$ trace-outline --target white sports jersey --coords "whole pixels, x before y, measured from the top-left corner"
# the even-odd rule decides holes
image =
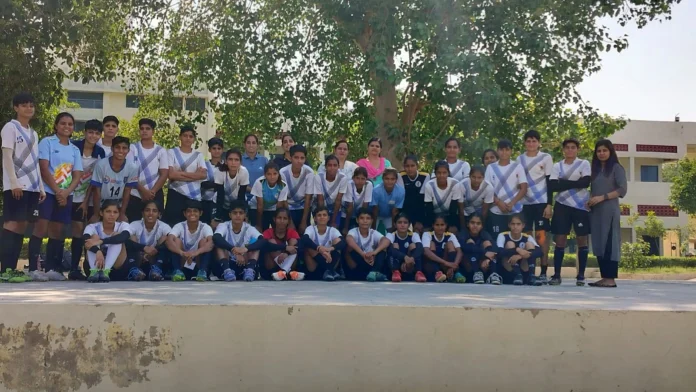
[[[349,231],[347,235],[353,238],[363,252],[372,252],[377,248],[380,241],[384,236],[380,233],[374,229],[370,228],[367,236],[365,238],[361,235],[358,226]]]
[[[472,190],[470,179],[468,178],[460,183],[464,196],[465,207],[464,212],[466,216],[468,216],[476,212],[481,213],[483,204],[490,204],[494,202],[494,195],[493,186],[485,180],[480,184],[478,190]]]
[[[216,178],[221,178],[219,167],[208,160],[206,160],[205,163],[207,170],[207,179],[203,182],[216,182]],[[213,187],[208,189],[203,189],[201,197],[203,201],[217,201],[217,192]],[[224,181],[224,177],[222,180]]]
[[[346,193],[344,194],[343,201],[344,210],[341,215],[346,218],[345,206],[346,208],[347,203],[354,203],[353,210],[353,216],[357,215],[358,208],[362,208],[364,203],[370,204],[372,201],[373,184],[368,180],[363,187],[362,192],[357,192],[357,189],[352,179],[347,184],[346,189]]]
[[[94,169],[99,159],[91,156],[86,157],[82,154],[82,162],[83,170],[79,185],[78,185],[73,194],[73,203],[81,203],[85,200],[86,194],[90,185]],[[93,206],[93,200],[89,200],[88,204]]]
[[[437,179],[430,180],[426,186],[424,199],[425,203],[432,202],[433,204],[435,214],[448,214],[450,206],[453,201],[463,202],[463,194],[461,185],[455,179],[451,177],[447,179],[447,186],[445,190],[440,189],[437,185]]]
[[[572,164],[566,164],[564,160],[554,164],[550,177],[551,180],[563,179],[564,180],[576,181],[583,177],[591,176],[591,165],[587,160],[576,158]],[[555,195],[555,201],[567,206],[583,210],[587,210],[585,204],[589,201],[590,195],[588,188],[581,189],[572,189],[560,192]]]
[[[510,162],[507,166],[502,166],[497,162],[489,165],[486,170],[485,177],[485,181],[489,182],[494,187],[494,195],[505,203],[508,203],[513,200],[519,191],[520,184],[527,183],[526,176],[523,167],[515,162]],[[522,209],[521,203],[517,203],[513,208],[510,214],[519,213]],[[491,212],[500,215],[504,215],[496,205],[492,205]]]
[[[403,245],[407,248],[411,244],[422,243],[420,235],[416,232],[412,232],[414,233],[410,233],[411,238],[410,242],[407,242]],[[396,232],[391,232],[393,233],[388,233],[387,232],[386,237],[393,245],[398,237],[401,241],[403,241],[407,238],[400,238]]]
[[[1,132],[2,142],[2,148],[13,149],[13,154],[12,158],[17,179],[17,184],[21,187],[23,191],[39,192],[39,184],[41,180],[39,165],[38,135],[32,128],[25,128],[16,120],[12,120],[4,125]],[[7,169],[3,165],[3,189],[8,191],[12,189]]]
[[[213,236],[213,231],[211,227],[205,223],[199,221],[197,229],[193,233],[189,231],[187,221],[175,224],[169,234],[181,239],[184,246],[184,250],[187,251],[198,248],[198,243],[205,238]]]
[[[454,179],[458,182],[462,181],[464,179],[469,177],[471,167],[469,163],[458,159],[456,162],[452,163],[448,162],[450,174],[450,177]],[[435,179],[435,174],[433,171],[430,176],[433,179]]]
[[[103,230],[103,222],[99,222],[87,225],[84,230],[83,234],[89,235],[91,236],[96,235],[102,240],[110,237],[120,233],[124,231],[127,231],[132,234],[131,229],[129,224],[125,222],[119,222],[115,222],[115,227],[114,232],[110,235],[106,235]]]
[[[527,193],[522,200],[522,205],[541,204],[546,204],[548,199],[547,194],[546,176],[550,176],[553,165],[553,160],[550,154],[539,152],[535,157],[530,157],[525,154],[521,154],[515,161],[522,166],[525,172],[528,185]]]
[[[147,149],[143,147],[141,141],[131,146],[135,149],[135,153],[133,160],[139,168],[139,183],[147,189],[152,189],[160,177],[159,170],[164,169],[168,169],[170,165],[167,150],[159,145],[155,144],[153,148]],[[131,190],[131,195],[140,198],[137,187]]]
[[[290,210],[297,210],[304,209],[304,201],[305,195],[309,194],[313,195],[315,186],[314,173],[312,169],[308,166],[304,165],[301,169],[299,177],[294,177],[292,173],[292,166],[288,165],[280,170],[280,176],[287,186],[288,190],[288,194],[287,198]]]
[[[333,206],[339,194],[345,194],[347,189],[348,181],[347,177],[341,172],[337,173],[335,180],[330,182],[326,178],[326,171],[315,176],[314,194],[319,195],[323,195],[325,203],[329,210],[333,212]]]
[[[263,208],[264,206],[264,211],[275,211],[277,208],[277,203],[289,200],[288,199],[288,186],[284,183],[280,181],[273,187],[268,186],[267,180],[263,177],[261,177],[253,184],[251,192],[253,196],[249,204],[253,206],[253,209],[257,209],[257,198],[261,197],[264,201]]]
[[[195,150],[189,153],[182,152],[179,146],[168,150],[168,158],[170,170],[173,168],[175,170],[190,173],[194,173],[201,167],[206,168],[204,159],[202,154]],[[193,200],[201,201],[201,183],[205,180],[198,180],[194,181],[170,181],[169,187],[179,193]]]
[[[356,168],[358,168],[358,165],[353,162],[346,160],[344,163],[344,167],[341,169],[339,169],[339,173],[343,173],[346,177],[347,179],[351,179]],[[317,171],[318,174],[325,173],[326,171],[325,165],[323,162],[319,167]]]
[[[220,235],[229,243],[234,247],[242,247],[254,243],[261,235],[255,227],[248,224],[249,223],[243,222],[240,232],[234,232],[231,220],[218,225],[214,233]]]
[[[121,170],[117,173],[112,169],[110,161],[112,158],[108,157],[98,161],[95,166],[91,182],[91,186],[96,186],[101,188],[101,201],[112,199],[121,201],[123,197],[125,186],[134,187],[137,185],[138,173],[138,168],[133,162],[125,161]]]
[[[135,161],[137,154],[137,152],[135,144],[131,143],[129,149],[129,151],[126,157],[126,160],[133,162]],[[113,155],[112,152],[112,147],[110,146],[106,146],[102,144],[102,139],[99,139],[97,143],[96,144],[103,148],[105,152],[105,157],[109,157]]]
[[[156,246],[159,239],[168,234],[172,231],[172,228],[164,222],[157,220],[152,230],[148,232],[142,219],[130,223],[131,230],[129,231],[131,235],[136,237],[138,243],[147,246]]]
[[[336,228],[328,226],[323,234],[319,234],[316,226],[312,225],[312,226],[307,227],[304,234],[308,236],[312,239],[317,246],[329,247],[333,242],[336,239],[341,237],[341,234]]]
[[[436,235],[429,231],[423,232],[422,243],[424,248],[430,247],[431,243],[434,241],[438,242],[442,242],[446,236],[449,236],[448,241],[453,244],[455,248],[461,248],[460,244],[455,235],[448,232],[443,234],[442,238],[438,239]]]
[[[216,184],[223,185],[225,198],[224,199],[224,208],[228,209],[232,201],[238,199],[240,186],[250,186],[249,172],[244,166],[240,166],[237,173],[231,179],[228,171],[221,171],[216,168],[215,176],[214,180]]]

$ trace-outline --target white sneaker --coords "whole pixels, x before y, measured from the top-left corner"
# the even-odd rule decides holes
[[[66,278],[63,273],[53,270],[51,270],[45,274],[47,275],[49,281],[64,281],[67,279]]]
[[[290,280],[296,281],[300,281],[304,280],[305,276],[305,273],[294,271],[290,271],[292,272],[288,273]]]
[[[285,271],[281,270],[272,274],[272,277],[274,281],[282,281],[286,279],[287,278],[287,274]]]
[[[45,282],[49,281],[49,276],[48,278],[47,274],[42,271],[38,270],[34,270],[34,271],[29,272],[29,275],[33,281],[38,282]]]

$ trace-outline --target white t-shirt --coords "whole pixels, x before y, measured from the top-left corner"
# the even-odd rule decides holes
[[[489,165],[486,170],[485,177],[485,181],[489,182],[494,187],[494,195],[505,203],[508,203],[513,200],[519,191],[520,184],[527,183],[526,175],[522,166],[515,162],[510,162],[507,166],[502,166],[497,162]],[[521,203],[517,203],[509,214],[519,213],[522,208]],[[496,205],[492,205],[491,212],[500,215],[504,215]]]
[[[494,194],[492,185],[484,180],[476,191],[472,189],[470,179],[468,178],[460,183],[464,196],[465,207],[464,212],[467,217],[475,212],[481,212],[483,204],[490,204],[494,202]]]
[[[309,166],[305,165],[302,167],[299,177],[294,177],[292,173],[292,165],[288,165],[280,170],[280,176],[287,186],[287,198],[290,210],[297,210],[304,209],[304,201],[305,195],[309,194],[313,195],[315,186],[314,172]]]
[[[129,231],[131,235],[136,237],[138,243],[148,246],[156,246],[159,239],[168,234],[173,230],[168,224],[159,220],[156,222],[154,227],[149,233],[145,227],[144,221],[142,219],[130,223],[131,230]]]
[[[570,166],[563,160],[554,164],[550,176],[551,180],[561,179],[575,181],[587,176],[591,176],[591,165],[587,160],[576,158]],[[555,201],[567,206],[583,210],[587,210],[585,204],[589,201],[590,195],[588,188],[574,189],[558,192],[555,196]]]
[[[347,189],[348,179],[343,173],[338,172],[334,180],[330,182],[326,178],[326,172],[320,173],[314,176],[315,180],[314,194],[324,196],[325,203],[329,209],[333,209],[333,205],[339,194],[345,194]]]
[[[167,151],[170,170],[172,169],[189,173],[195,173],[201,167],[206,168],[205,162],[202,154],[195,150],[189,153],[182,152],[178,146]],[[200,201],[202,196],[201,191],[201,183],[205,180],[198,180],[194,181],[170,181],[169,187],[179,193],[191,199]]]
[[[196,230],[192,233],[188,230],[188,226],[186,221],[175,224],[169,234],[181,239],[184,246],[184,250],[187,251],[198,248],[198,243],[202,240],[213,235],[213,230],[208,224],[198,221],[199,224]]]
[[[131,229],[129,224],[125,222],[120,222],[116,221],[115,224],[115,228],[114,232],[110,235],[106,235],[103,230],[103,222],[99,222],[87,225],[84,230],[83,234],[89,235],[91,236],[96,235],[102,240],[125,231],[127,231],[132,235]]]
[[[426,186],[424,199],[425,203],[432,202],[433,204],[435,214],[448,214],[450,206],[453,201],[459,202],[463,202],[463,193],[461,185],[453,178],[449,177],[447,180],[447,186],[445,190],[440,189],[437,185],[437,179],[430,180]]]
[[[134,143],[130,143],[129,151],[126,157],[126,160],[133,162],[135,161],[137,153],[136,148]],[[105,152],[105,158],[112,156],[112,147],[110,146],[106,146],[102,144],[102,139],[99,139],[97,143],[96,144],[103,148]]]
[[[343,197],[344,210],[347,203],[354,203],[353,208],[353,215],[355,216],[359,208],[362,208],[363,204],[366,203],[369,205],[372,201],[373,185],[371,181],[367,181],[363,187],[362,192],[358,192],[353,180],[347,181],[346,191]],[[346,217],[345,209],[342,214],[343,217]]]
[[[339,173],[343,173],[346,177],[347,179],[351,179],[354,173],[355,169],[359,167],[358,165],[353,162],[346,160],[344,163],[344,167],[341,169],[339,169]],[[317,171],[317,174],[325,173],[326,171],[325,165],[323,162],[319,167]]]
[[[412,232],[414,233],[411,233],[411,240],[405,244],[406,248],[412,244],[422,243],[420,235],[416,232]],[[396,232],[386,233],[386,237],[392,244],[395,243],[395,242],[397,238],[403,241],[405,238],[398,237],[398,235]]]
[[[244,222],[240,231],[238,232],[234,232],[231,220],[218,225],[214,233],[220,235],[229,243],[235,247],[245,246],[255,242],[261,234],[255,227],[248,224],[249,223]]]
[[[456,162],[452,163],[448,162],[450,174],[450,178],[455,179],[458,183],[464,179],[469,177],[471,167],[469,163],[458,159]],[[432,179],[435,179],[435,174],[433,171],[430,175]]]
[[[377,231],[371,228],[369,229],[369,233],[365,238],[361,235],[358,227],[357,227],[350,230],[347,235],[352,237],[356,242],[363,252],[372,252],[377,248],[380,241],[384,236]]]
[[[537,247],[538,245],[533,236],[531,236],[525,233],[521,233],[520,237],[517,239],[512,238],[511,232],[507,231],[499,234],[496,241],[498,248],[504,248],[506,241],[514,241],[519,248],[526,248],[526,243],[530,243]]]
[[[264,202],[263,206],[265,211],[275,211],[279,202],[287,201],[288,197],[288,187],[279,180],[273,188],[266,185],[267,183],[265,177],[261,177],[253,184],[251,193],[254,197],[251,199],[250,204],[253,208],[251,209],[257,209],[257,198],[263,198]],[[264,195],[264,188],[266,191],[266,195]]]
[[[133,160],[139,168],[139,184],[148,189],[152,189],[160,177],[159,170],[164,169],[168,169],[170,165],[169,161],[169,157],[166,149],[156,144],[150,150],[143,147],[141,141],[135,144],[131,144],[131,152],[135,150]],[[137,188],[131,189],[131,195],[141,198]]]
[[[232,201],[238,199],[240,187],[249,185],[249,171],[241,165],[234,177],[231,179],[228,171],[221,171],[216,168],[215,171],[214,180],[216,184],[220,184],[224,186],[224,195],[225,195],[223,208],[228,209]]]
[[[439,239],[431,232],[428,231],[423,233],[422,242],[424,248],[428,248],[434,240],[441,242],[445,237]],[[461,247],[459,242],[454,234],[449,233],[449,237],[447,242],[452,243],[456,249]]]
[[[82,154],[82,163],[83,169],[79,184],[75,190],[73,194],[73,203],[81,203],[85,200],[86,194],[89,188],[91,180],[96,164],[99,160],[99,158],[92,157],[91,155],[87,157]],[[92,206],[94,201],[90,198],[88,205]]]
[[[39,192],[39,184],[42,180],[40,175],[39,166],[38,134],[31,128],[25,128],[16,120],[12,120],[4,125],[1,131],[2,143],[2,148],[7,148],[14,151],[12,159],[15,163],[15,172],[17,179],[17,183],[24,191]],[[3,167],[3,190],[12,190],[9,176],[6,171],[8,168]],[[16,161],[24,157],[21,163]],[[19,167],[16,163],[20,163]]]
[[[327,227],[327,228],[324,234],[319,234],[316,226],[312,225],[307,227],[304,234],[308,236],[319,246],[328,247],[332,244],[334,240],[341,237],[341,233],[337,229],[333,227]]]
[[[547,204],[547,190],[546,177],[550,176],[553,163],[551,155],[543,152],[539,152],[535,157],[530,157],[525,154],[520,155],[516,160],[525,170],[528,186],[527,194],[522,200],[522,205],[539,204]]]

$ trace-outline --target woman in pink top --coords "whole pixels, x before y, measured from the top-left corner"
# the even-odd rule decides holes
[[[385,169],[392,166],[389,160],[381,156],[382,146],[381,138],[374,137],[369,140],[368,145],[368,153],[366,158],[360,159],[357,163],[357,165],[366,169],[368,173],[368,179],[373,182],[373,185],[376,186],[382,183],[382,175]]]

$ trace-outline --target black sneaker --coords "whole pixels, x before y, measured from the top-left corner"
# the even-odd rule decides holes
[[[550,280],[548,284],[552,286],[556,286],[561,285],[562,281],[562,280],[560,276],[553,276]]]
[[[532,275],[530,275],[528,280],[527,285],[532,286],[541,286],[542,284],[543,283],[539,280],[538,280],[536,276]]]
[[[576,286],[585,286],[585,277],[583,276],[578,276],[576,279]]]
[[[523,285],[524,283],[523,275],[521,274],[517,274],[514,279],[513,284],[514,285]]]
[[[538,276],[538,282],[539,280],[542,284],[543,285],[548,285],[549,283],[549,282],[548,278],[546,274],[540,274],[539,278]]]
[[[68,279],[74,281],[85,281],[88,279],[87,278],[81,271],[77,270],[71,270],[68,275]]]

